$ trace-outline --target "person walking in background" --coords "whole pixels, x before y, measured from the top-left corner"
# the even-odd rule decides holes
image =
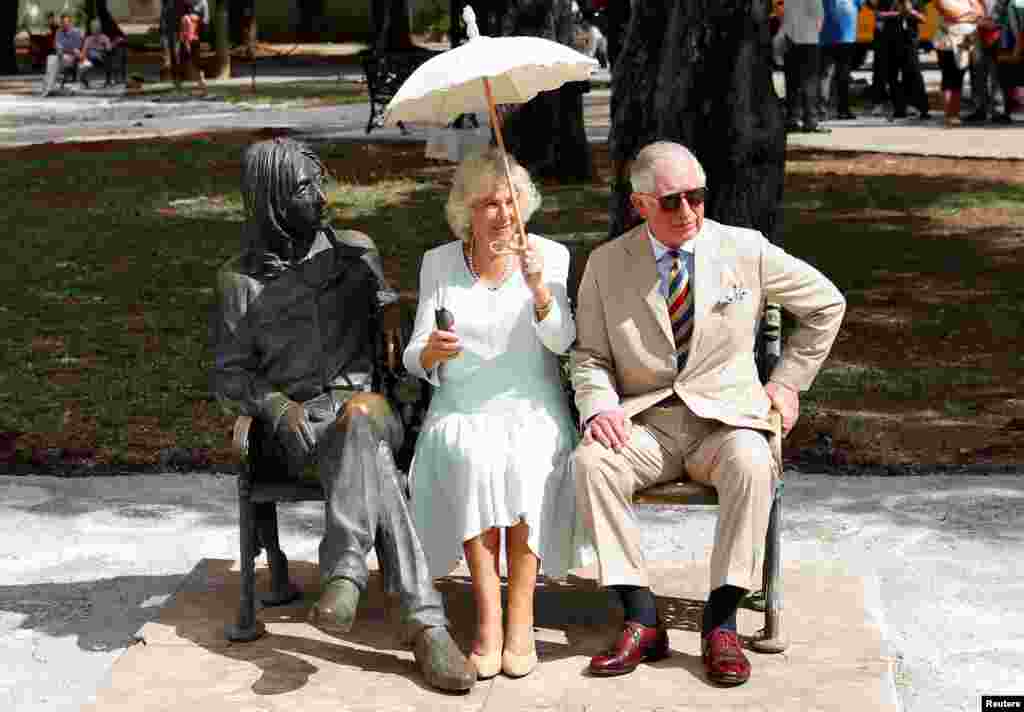
[[[944,125],[948,128],[960,125],[961,121],[960,114],[964,74],[970,62],[970,57],[976,48],[977,38],[977,22],[979,18],[979,7],[971,3],[947,2],[938,3],[940,22],[934,41],[941,73],[941,87],[943,95],[944,117]]]
[[[175,78],[175,84],[179,88],[182,80],[194,78],[200,90],[205,91],[206,87],[205,77],[201,65],[200,41],[199,37],[203,27],[209,24],[209,9],[207,0],[180,0],[180,10],[177,43],[177,64]]]
[[[925,19],[923,9],[928,0],[867,0],[868,5],[874,9],[879,19],[885,58],[885,81],[893,109],[892,119],[906,118],[908,102],[918,110],[920,120],[928,120],[930,116],[925,87],[918,56],[918,25]]]
[[[872,43],[872,63],[871,84],[869,94],[872,105],[871,114],[877,116],[887,114],[891,107],[891,101],[887,88],[888,58],[886,52],[886,45],[883,39],[884,18],[879,17],[877,11],[873,12],[874,20],[874,27]],[[869,0],[864,0],[868,6],[874,8]]]
[[[782,29],[790,44],[785,59],[786,100],[787,108],[787,130],[814,133],[830,133],[829,129],[818,125],[817,104],[820,62],[819,36],[824,18],[823,0],[788,0],[785,6]],[[802,120],[802,127],[797,121],[798,114]]]
[[[856,45],[857,25],[858,13],[864,0],[824,0],[824,21],[820,36],[822,56],[822,66],[819,101],[819,108],[826,111],[830,105],[834,85],[836,97],[836,119],[846,120],[856,118],[851,111],[849,102],[850,72]]]
[[[996,0],[993,9],[992,22],[985,25],[999,28],[1001,38],[996,67],[997,78],[1004,101],[1004,108],[1002,113],[995,114],[992,118],[993,123],[1010,124],[1013,120],[1011,115],[1016,105],[1016,90],[1024,84],[1024,3],[1020,0]]]
[[[973,104],[973,111],[963,119],[965,123],[977,124],[986,122],[998,112],[999,103],[1003,101],[997,79],[996,65],[1001,32],[992,18],[996,0],[975,0],[980,13],[977,23],[977,38],[971,58],[970,73],[971,97]]]
[[[112,47],[110,38],[102,32],[99,19],[93,19],[91,26],[91,31],[83,43],[80,57],[79,72],[79,77],[83,87],[89,88],[87,76],[88,70],[94,66],[106,68],[108,57]],[[106,86],[110,85],[109,70],[107,76]]]

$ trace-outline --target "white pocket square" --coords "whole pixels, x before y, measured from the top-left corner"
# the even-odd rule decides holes
[[[726,305],[741,302],[748,298],[752,292],[748,289],[735,285],[734,286],[724,289],[719,296],[717,303],[719,305]]]

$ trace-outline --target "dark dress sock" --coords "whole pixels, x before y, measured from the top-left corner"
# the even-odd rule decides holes
[[[645,626],[652,627],[657,625],[658,620],[655,599],[651,590],[647,587],[627,586],[618,585],[609,587],[620,596],[625,612],[625,620],[639,623]]]
[[[704,609],[702,624],[702,635],[707,636],[714,628],[719,627],[734,631],[736,630],[736,612],[739,605],[747,593],[747,589],[729,585],[724,585],[711,592],[707,603]]]

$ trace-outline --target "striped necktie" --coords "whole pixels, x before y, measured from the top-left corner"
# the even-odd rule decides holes
[[[667,253],[673,260],[668,279],[668,309],[673,331],[676,349],[677,365],[680,369],[685,365],[688,354],[693,323],[694,304],[690,276],[679,250],[671,250]]]

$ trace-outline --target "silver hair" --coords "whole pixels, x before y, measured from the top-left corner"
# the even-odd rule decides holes
[[[683,145],[667,141],[658,141],[647,145],[640,150],[630,167],[630,180],[634,192],[655,193],[655,167],[658,162],[665,161],[691,162],[696,166],[702,183],[706,185],[706,175],[700,163],[691,151]]]
[[[491,146],[481,152],[472,154],[463,160],[456,170],[446,205],[446,216],[452,232],[464,242],[470,241],[473,204],[481,198],[491,194],[506,182],[501,149]],[[518,201],[521,219],[525,225],[541,204],[542,199],[527,170],[509,154],[508,159],[512,179]]]

